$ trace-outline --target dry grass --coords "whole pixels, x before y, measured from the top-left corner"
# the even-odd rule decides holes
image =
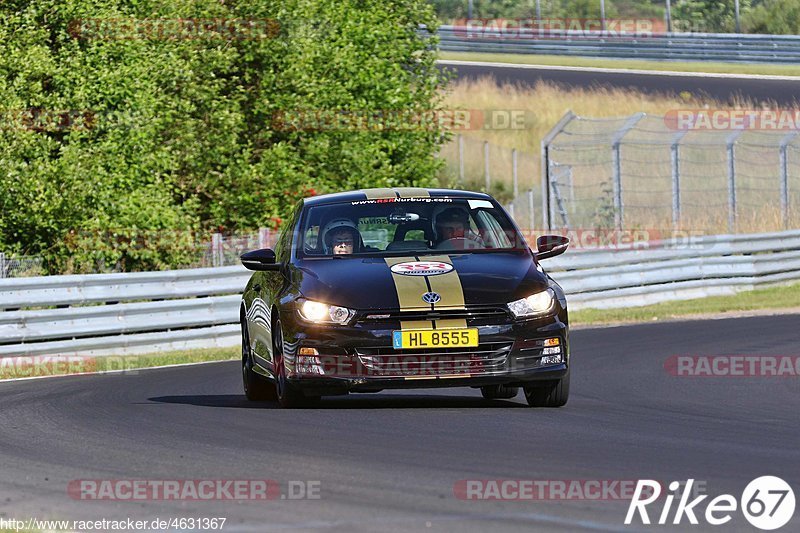
[[[647,131],[665,127],[660,117],[671,110],[705,108],[718,109],[733,108],[714,100],[646,94],[635,90],[596,87],[565,89],[542,81],[531,88],[509,84],[499,85],[492,77],[475,81],[463,80],[452,83],[446,96],[446,106],[453,109],[484,110],[523,110],[525,114],[524,128],[495,130],[486,129],[458,132],[463,136],[464,180],[459,185],[470,189],[485,190],[484,141],[490,144],[491,191],[502,203],[511,201],[512,149],[518,150],[519,191],[533,190],[535,211],[541,205],[540,142],[569,108],[579,116],[598,119],[620,119],[643,111],[649,116],[640,123],[643,132],[635,132],[638,139],[648,139]],[[700,144],[681,146],[681,169],[683,196],[682,228],[724,234],[728,229],[727,166],[724,139],[730,132],[702,133],[687,134],[684,142],[697,135]],[[672,200],[669,142],[670,135],[660,134],[661,145],[637,145],[625,143],[622,152],[626,227],[667,228],[672,227],[671,204]],[[737,183],[738,207],[737,232],[773,231],[783,229],[779,206],[779,176],[777,141],[762,133],[748,132],[739,139],[745,143],[737,149]],[[608,214],[610,202],[611,150],[609,144],[588,149],[559,151],[556,159],[571,169],[576,202],[568,204],[571,227],[587,227],[608,224],[599,214]],[[452,142],[443,148],[441,154],[449,163],[444,178],[447,184],[455,183],[459,174],[457,135]],[[528,202],[519,198],[515,204],[515,216],[525,227],[530,225]],[[796,189],[800,166],[790,157],[790,192]],[[612,130],[623,123],[610,121],[607,126],[584,123],[586,131]],[[800,226],[800,213],[792,213],[791,227]],[[740,100],[735,107],[753,109],[753,103]],[[769,148],[748,147],[748,142],[765,143]],[[796,205],[800,195],[792,193],[790,205]],[[719,146],[705,145],[713,137]]]

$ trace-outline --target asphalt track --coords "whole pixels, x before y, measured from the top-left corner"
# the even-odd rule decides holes
[[[650,73],[646,71],[630,71],[610,69],[594,69],[579,67],[568,68],[560,67],[533,67],[521,65],[479,64],[456,64],[457,62],[440,61],[439,66],[455,72],[457,78],[471,79],[492,76],[500,83],[513,83],[532,87],[537,81],[547,81],[563,87],[589,88],[594,87],[631,88],[650,94],[666,94],[677,95],[685,91],[696,97],[703,98],[711,97],[724,103],[731,103],[748,99],[754,103],[773,102],[780,106],[797,107],[800,100],[800,80],[766,76],[707,75]]]
[[[663,369],[666,358],[675,354],[735,354],[798,355],[800,332],[797,315],[642,325],[574,331],[572,398],[563,409],[529,409],[521,395],[514,400],[486,401],[473,389],[389,392],[327,399],[319,409],[287,411],[270,404],[248,404],[242,395],[237,361],[118,374],[56,378],[0,383],[0,517],[94,519],[194,517],[228,517],[224,531],[317,530],[342,531],[706,531],[755,531],[738,511],[727,526],[623,526],[627,501],[474,501],[455,498],[454,483],[467,479],[609,480],[703,480],[709,495],[729,493],[738,498],[749,480],[768,474],[781,476],[797,490],[800,485],[800,378],[689,378],[672,376]],[[274,479],[283,487],[291,480],[320,481],[320,500],[303,500],[174,502],[82,501],[67,496],[70,479]],[[800,529],[799,509],[781,532]]]

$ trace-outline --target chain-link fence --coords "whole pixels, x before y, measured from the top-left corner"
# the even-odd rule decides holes
[[[42,258],[33,256],[8,256],[4,253],[0,253],[0,279],[14,277],[26,277],[43,275],[42,264]]]
[[[519,225],[525,228],[612,228],[625,229],[648,228],[699,230],[708,234],[775,231],[800,227],[800,130],[789,128],[762,129],[749,127],[746,122],[738,128],[729,128],[727,123],[718,128],[682,127],[675,117],[654,116],[640,113],[628,117],[600,119],[581,117],[569,111],[543,140],[540,156],[491,145],[484,141],[459,135],[439,153],[446,161],[447,184],[473,190],[488,191],[511,211]]]
[[[536,227],[541,220],[542,192],[539,166],[541,161],[538,155],[491,144],[482,140],[457,134],[452,142],[442,147],[439,156],[446,161],[444,186],[477,191],[487,191],[506,207],[521,227],[528,228]]]
[[[706,128],[695,128],[696,124],[681,128],[675,117],[651,116],[642,113],[618,119],[595,119],[579,117],[569,112],[543,143],[543,156],[550,193],[549,218],[551,227],[682,228],[702,229],[709,233],[771,231],[796,227],[800,224],[797,207],[800,200],[800,140],[797,130],[775,129],[750,129],[744,122],[736,129],[718,121]]]

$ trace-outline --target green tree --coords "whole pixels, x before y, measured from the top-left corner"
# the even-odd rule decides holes
[[[280,3],[264,0],[178,0],[166,3],[153,0],[7,0],[0,5],[0,169],[0,250],[43,255],[50,272],[101,270],[105,268],[148,269],[178,265],[190,260],[196,235],[213,229],[244,230],[277,223],[301,195],[365,186],[426,185],[434,183],[440,164],[432,155],[447,136],[438,125],[414,130],[354,131],[287,131],[275,126],[274,115],[299,110],[401,110],[416,112],[439,109],[444,78],[434,63],[433,41],[417,33],[418,24],[437,26],[433,10],[423,0],[290,0]],[[108,25],[179,18],[278,21],[279,34],[248,38],[217,35],[188,39],[153,31],[140,38],[108,38]]]

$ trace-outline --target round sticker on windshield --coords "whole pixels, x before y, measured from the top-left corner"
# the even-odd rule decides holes
[[[435,261],[414,261],[399,263],[391,266],[391,271],[396,274],[414,276],[430,276],[448,273],[453,270],[453,266],[447,263]]]

